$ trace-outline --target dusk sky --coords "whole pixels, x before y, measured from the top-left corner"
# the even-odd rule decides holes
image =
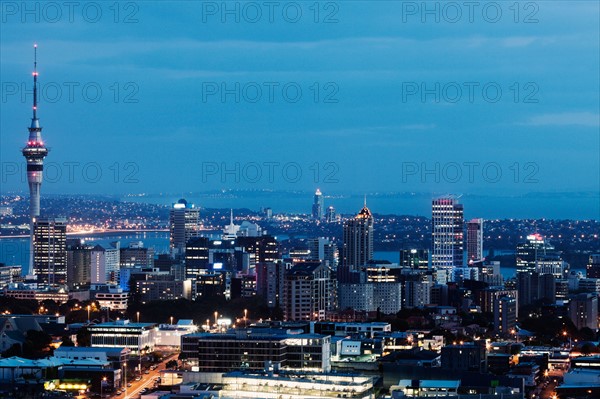
[[[45,161],[49,182],[43,183],[42,194],[75,193],[109,194],[199,191],[218,189],[271,189],[312,191],[317,187],[330,193],[391,192],[518,194],[533,192],[596,192],[600,190],[599,5],[597,1],[476,2],[472,10],[460,2],[427,2],[432,14],[423,9],[423,2],[380,1],[286,2],[227,2],[230,13],[224,12],[222,2],[121,1],[117,14],[112,2],[80,2],[72,11],[62,2],[31,2],[32,15],[27,13],[22,2],[1,2],[0,49],[2,91],[0,125],[1,192],[27,191],[26,178],[13,175],[15,166],[25,168],[20,151],[26,141],[31,116],[33,43],[37,43],[41,91],[39,110],[45,143],[51,150]],[[222,176],[223,166],[234,171]],[[421,175],[423,167],[434,171]]]

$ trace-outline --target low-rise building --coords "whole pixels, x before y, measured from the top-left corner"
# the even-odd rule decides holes
[[[220,392],[219,397],[224,399],[243,398],[253,399],[258,398],[316,399],[326,399],[339,397],[361,399],[365,399],[374,397],[372,378],[363,376],[335,374],[331,375],[309,374],[298,375],[288,374],[281,374],[230,372],[223,376],[224,387]]]
[[[177,324],[160,324],[156,333],[156,346],[165,346],[179,348],[181,344],[181,337],[188,334],[194,333],[198,331],[198,326],[195,325],[192,320],[179,320]]]
[[[89,326],[88,329],[91,335],[91,347],[119,348],[124,347],[130,349],[132,354],[137,354],[148,353],[154,351],[156,339],[157,324],[151,323],[130,323],[129,320],[117,320],[117,321],[98,324]]]
[[[180,359],[189,361],[197,365],[199,371],[214,372],[225,372],[243,369],[256,371],[263,370],[266,362],[272,362],[282,369],[326,372],[331,369],[330,361],[331,341],[329,336],[316,334],[294,333],[289,331],[272,329],[239,329],[221,333],[198,333],[181,336],[181,352]]]
[[[92,284],[90,288],[90,295],[91,299],[97,301],[100,307],[104,309],[108,308],[112,310],[123,311],[127,309],[129,293],[124,291],[123,289],[116,285],[112,284]]]

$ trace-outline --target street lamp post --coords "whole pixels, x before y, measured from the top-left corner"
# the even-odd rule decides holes
[[[244,325],[246,329],[247,327],[247,313],[248,313],[247,309],[244,309]]]
[[[90,305],[87,306],[88,318],[88,325],[90,322],[90,309],[91,309]]]
[[[125,394],[124,398],[127,399],[127,364],[125,361],[123,365],[124,367],[124,382]]]
[[[173,316],[170,316],[170,324],[173,325]]]
[[[138,311],[136,312],[137,316],[137,321],[139,324],[140,320],[140,312]]]
[[[218,326],[218,312],[216,311],[214,312],[215,320],[215,325]]]
[[[101,381],[100,384],[100,398],[102,399],[103,397],[103,386],[106,381],[107,381],[107,378],[108,377],[104,376]]]

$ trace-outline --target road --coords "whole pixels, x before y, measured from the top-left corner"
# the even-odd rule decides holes
[[[166,363],[176,357],[179,354],[175,353],[164,358],[160,363],[156,364],[156,370],[149,370],[149,374],[142,374],[142,379],[139,381],[127,381],[133,385],[126,388],[126,392],[124,394],[116,395],[115,398],[132,399],[139,398],[141,390],[145,388],[151,388],[154,386],[154,382],[155,378],[160,376],[160,371],[166,369]]]

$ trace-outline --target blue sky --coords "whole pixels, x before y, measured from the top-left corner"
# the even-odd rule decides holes
[[[71,15],[63,2],[53,2],[55,9],[33,1],[31,14],[22,9],[23,2],[2,3],[0,33],[2,98],[0,123],[1,191],[26,190],[26,182],[12,173],[23,162],[19,151],[26,140],[30,114],[31,90],[32,44],[37,41],[42,96],[39,111],[45,142],[52,149],[46,160],[51,179],[43,185],[42,193],[102,193],[202,191],[222,188],[312,190],[318,186],[328,192],[404,191],[488,194],[577,191],[598,192],[600,179],[599,3],[595,1],[553,1],[519,2],[518,14],[513,2],[477,2],[472,11],[461,2],[426,2],[433,14],[423,9],[423,2],[363,1],[319,2],[317,16],[314,2],[273,2],[273,15],[263,2],[227,2],[231,13],[223,13],[223,2],[121,2],[117,16],[111,2],[80,2]],[[240,94],[237,102],[234,94],[222,96],[223,86]],[[303,96],[294,102],[298,87]]]

